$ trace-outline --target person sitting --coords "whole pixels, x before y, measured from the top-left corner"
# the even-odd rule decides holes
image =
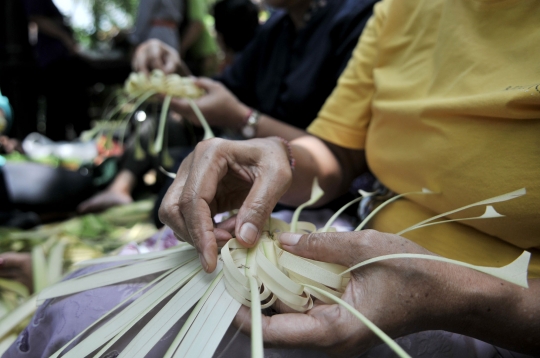
[[[535,31],[540,13],[540,2],[382,0],[378,5],[339,83],[307,131],[312,135],[300,137],[289,143],[297,166],[292,172],[287,145],[275,138],[236,142],[219,139],[204,140],[183,162],[162,204],[159,218],[176,232],[177,236],[197,247],[203,267],[210,273],[216,266],[218,247],[234,235],[246,247],[253,247],[276,201],[296,205],[307,200],[314,176],[326,193],[319,205],[344,192],[354,177],[369,168],[381,182],[398,194],[429,188],[436,195],[414,195],[390,204],[370,221],[371,230],[347,233],[282,234],[278,239],[284,249],[307,258],[349,266],[378,256],[400,253],[436,254],[482,266],[502,266],[516,259],[525,249],[532,254],[528,268],[529,284],[528,290],[470,269],[429,260],[405,259],[388,260],[354,270],[350,282],[342,298],[394,338],[402,336],[403,347],[414,357],[519,357],[540,355],[540,241],[539,237],[540,183],[538,140],[540,133],[540,74],[536,69],[540,49],[531,45],[540,42],[540,32]],[[304,314],[287,313],[261,318],[265,343],[280,347],[313,347],[334,355],[378,357],[395,356],[384,345],[368,350],[379,342],[373,333],[341,306],[321,304]],[[497,219],[455,222],[425,227],[400,236],[393,234],[425,219],[478,201],[521,188],[527,188],[526,196],[494,205],[505,216]],[[214,226],[211,213],[239,208],[233,233]],[[241,309],[236,322],[246,332],[251,325],[249,309]],[[474,216],[473,209],[450,219]],[[235,192],[227,192],[231,182]]]
[[[339,0],[324,2],[307,0],[297,1],[280,1],[274,0],[267,3],[278,8],[270,19],[259,30],[254,38],[230,67],[214,80],[203,78],[196,81],[208,93],[196,102],[211,125],[232,128],[247,138],[277,135],[287,139],[291,139],[302,134],[336,84],[339,76],[348,62],[362,30],[372,12],[373,0]],[[175,72],[181,64],[179,53],[162,42],[153,39],[139,46],[134,54],[133,69],[147,73],[155,67],[167,73]],[[137,180],[133,171],[122,170],[109,187],[95,197],[81,204],[80,212],[90,212],[107,208],[111,205],[129,202],[131,193]],[[198,122],[186,101],[176,98],[171,101],[171,108],[186,118]],[[113,201],[106,198],[118,198]]]
[[[293,173],[288,145],[276,138],[230,141],[217,138],[201,142],[183,162],[162,206],[161,218],[179,237],[194,244],[208,273],[216,268],[218,246],[235,235],[247,248],[253,246],[276,201],[297,205],[307,199],[313,178],[317,176],[325,192],[322,203],[345,191],[353,177],[369,168],[395,193],[404,193],[426,187],[438,194],[395,201],[371,220],[371,230],[348,233],[283,234],[278,237],[284,249],[308,258],[350,266],[364,260],[391,253],[433,253],[478,265],[501,266],[514,260],[525,248],[532,254],[529,266],[529,290],[469,269],[437,262],[411,259],[390,260],[355,270],[343,298],[393,337],[399,337],[413,357],[521,357],[540,354],[540,252],[538,211],[540,195],[537,142],[540,132],[540,78],[535,68],[540,49],[531,45],[539,42],[540,33],[536,30],[540,7],[537,2],[459,2],[448,0],[382,0],[377,7],[337,87],[305,134],[289,143],[296,165]],[[285,313],[263,318],[263,337],[268,344],[284,347],[311,347],[336,355],[391,357],[391,352],[381,346],[368,350],[379,342],[370,331],[340,306],[321,304],[304,314]],[[392,234],[433,215],[526,186],[527,196],[495,205],[506,217],[429,226],[400,236]],[[39,336],[39,352],[64,345],[71,337],[54,337],[55,327],[37,328],[30,324],[23,338]],[[240,207],[232,233],[214,226],[211,207],[218,212]],[[74,296],[37,311],[40,320],[63,317],[60,307],[70,307]],[[244,309],[237,317],[246,331],[251,323]],[[17,357],[17,342],[8,351],[6,357]],[[225,191],[231,181],[238,185],[235,194]],[[68,322],[73,325],[82,318],[78,316]],[[510,26],[519,18],[520,26]]]

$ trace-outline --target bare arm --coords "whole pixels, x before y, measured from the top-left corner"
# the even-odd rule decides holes
[[[47,17],[38,15],[33,15],[29,19],[37,24],[40,31],[49,36],[57,39],[61,41],[68,49],[72,53],[77,52],[76,43],[71,34],[65,30],[54,21]]]
[[[197,20],[195,21],[190,21],[185,32],[182,37],[181,42],[181,57],[184,58],[187,52],[200,37],[204,29],[204,22]]]
[[[199,78],[194,82],[200,87],[205,90],[206,94],[195,102],[210,125],[220,127],[225,127],[240,131],[245,124],[251,108],[241,102],[221,83],[207,78]],[[255,138],[264,138],[274,136],[279,136],[288,140],[292,140],[300,136],[307,135],[305,131],[265,114],[261,114],[255,130]],[[199,122],[187,100],[179,98],[174,98],[171,103],[170,107],[195,124],[199,125]]]
[[[305,135],[292,141],[291,144],[293,155],[296,160],[296,168],[293,174],[293,181],[290,189],[279,201],[285,204],[295,206],[302,204],[309,199],[311,192],[311,184],[315,176],[319,179],[319,184],[326,194],[323,197],[316,205],[322,205],[336,198],[340,195],[347,191],[354,178],[362,173],[367,169],[364,151],[358,150],[353,150],[337,146],[310,135]]]

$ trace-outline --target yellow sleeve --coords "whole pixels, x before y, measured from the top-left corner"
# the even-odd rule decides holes
[[[364,149],[367,130],[372,116],[371,103],[374,91],[373,70],[377,56],[377,43],[380,31],[385,22],[387,8],[391,0],[383,0],[375,5],[373,15],[368,22],[350,59],[345,70],[340,77],[336,87],[323,106],[314,122],[308,127],[307,131],[312,134],[334,144],[351,149]]]

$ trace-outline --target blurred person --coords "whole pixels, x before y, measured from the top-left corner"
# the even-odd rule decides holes
[[[206,18],[209,16],[208,11],[208,5],[206,0],[183,0],[186,7],[186,18],[180,29],[181,34],[180,55],[182,60],[189,68],[192,74],[198,76],[212,76],[216,74],[217,68],[217,53],[218,48],[215,39],[211,34],[206,23]]]
[[[220,68],[224,69],[233,63],[235,59],[243,50],[254,37],[259,27],[259,8],[250,0],[222,0],[215,3],[213,7],[213,12],[217,41],[220,47],[224,57],[220,64]]]
[[[52,0],[23,0],[29,22],[36,23],[38,30],[37,42],[34,47],[39,73],[39,91],[46,97],[46,136],[53,140],[66,140],[66,125],[73,125],[76,134],[80,134],[84,130],[88,129],[90,125],[90,119],[88,114],[89,98],[87,88],[92,82],[92,72],[90,67],[79,55],[79,47],[73,36],[73,32]]]
[[[136,46],[150,39],[159,39],[176,50],[180,49],[180,41],[178,30],[181,21],[185,21],[182,17],[183,0],[141,0],[139,4],[136,19],[133,30],[129,37],[131,43]]]
[[[306,127],[316,115],[325,99],[330,94],[349,59],[367,20],[371,15],[374,0],[338,0],[326,2],[306,0],[268,1],[279,9],[259,30],[256,35],[233,64],[214,80],[203,78],[196,81],[207,93],[196,102],[211,125],[231,128],[244,138],[263,137],[277,135],[289,140],[303,134]],[[182,63],[179,53],[169,46],[157,40],[151,40],[139,46],[134,55],[133,66],[135,70],[147,72],[154,68],[162,69],[167,73],[177,72]],[[95,201],[87,210],[102,209],[106,197],[121,198],[118,203],[122,202],[133,189],[136,178],[134,174],[123,171],[102,195],[99,201]],[[191,120],[196,121],[186,101],[176,98],[171,103],[171,108]],[[160,224],[156,216],[156,224]]]

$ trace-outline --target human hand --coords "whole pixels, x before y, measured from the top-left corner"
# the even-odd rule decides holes
[[[205,90],[205,95],[197,99],[195,102],[210,125],[220,127],[228,127],[237,129],[241,129],[251,109],[242,103],[221,83],[207,78],[199,78],[194,81],[196,85]],[[201,125],[193,111],[187,99],[181,98],[173,98],[171,102],[171,108],[196,125]]]
[[[181,66],[181,60],[177,51],[170,46],[156,39],[150,39],[140,44],[135,51],[132,60],[132,67],[134,71],[141,72],[147,74],[153,70],[156,69],[162,70],[165,74],[175,73]]]
[[[159,212],[159,219],[173,230],[179,239],[191,243],[198,250],[202,265],[207,272],[212,272],[217,264],[218,242],[227,242],[234,232],[241,243],[247,247],[252,247],[258,239],[264,225],[276,203],[289,187],[292,180],[292,171],[289,164],[287,149],[278,138],[257,139],[237,142],[214,138],[199,143],[195,149],[181,164],[176,178],[164,197]],[[212,219],[215,214],[239,208],[239,211],[231,228],[230,222],[214,227]]]
[[[485,282],[488,276],[466,268],[429,260],[409,259],[394,259],[377,262],[352,271],[351,278],[342,298],[393,338],[428,329],[444,329],[455,331],[458,322],[468,325],[467,314],[472,296],[467,296],[462,285],[471,285],[478,277],[480,282]],[[322,350],[334,356],[357,356],[380,342],[374,334],[344,307],[336,304],[319,304],[305,313],[288,313],[262,317],[263,336],[266,346],[289,347],[301,347]],[[377,256],[399,253],[433,254],[416,244],[399,236],[366,229],[366,231],[345,233],[281,234],[279,239],[284,249],[294,254],[311,259],[338,264],[348,267]],[[235,325],[240,327],[247,335],[251,330],[251,313],[248,307],[242,307],[235,319]],[[480,285],[472,286],[472,290],[479,290]]]

